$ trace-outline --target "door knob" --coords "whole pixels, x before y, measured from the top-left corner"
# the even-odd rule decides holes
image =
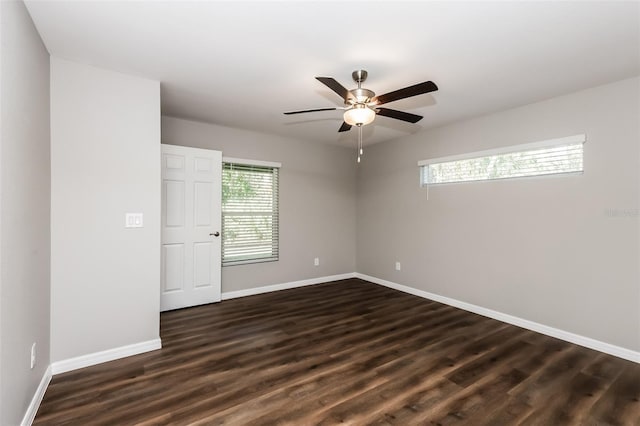
[[[213,233],[208,234],[211,236],[213,236],[217,237],[221,234],[217,231]]]

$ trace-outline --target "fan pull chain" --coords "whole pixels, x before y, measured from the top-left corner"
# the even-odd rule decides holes
[[[361,162],[362,148],[362,124],[357,124],[358,130],[358,146],[357,150],[358,154],[357,157],[357,162],[360,163]]]

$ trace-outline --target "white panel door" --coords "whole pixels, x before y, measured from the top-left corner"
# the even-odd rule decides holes
[[[161,311],[181,308],[220,301],[221,297],[221,178],[222,152],[216,151],[162,144],[162,236]]]

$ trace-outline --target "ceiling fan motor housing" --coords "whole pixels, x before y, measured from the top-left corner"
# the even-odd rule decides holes
[[[367,89],[361,88],[357,88],[349,91],[350,96],[348,98],[345,104],[349,105],[358,104],[363,104],[367,103],[371,101],[376,94],[372,91]]]

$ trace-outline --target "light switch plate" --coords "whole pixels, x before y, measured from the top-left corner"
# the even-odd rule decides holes
[[[128,228],[139,228],[143,227],[143,213],[126,213],[125,223],[125,227]]]

